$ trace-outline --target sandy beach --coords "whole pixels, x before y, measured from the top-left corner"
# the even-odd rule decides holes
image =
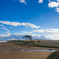
[[[48,56],[49,55],[53,52],[43,51],[18,51],[18,49],[50,49],[48,48],[36,47],[26,47],[16,46],[12,44],[8,43],[0,43],[0,59],[46,59]],[[10,51],[8,52],[1,52],[3,51]]]
[[[50,53],[51,55],[51,52],[47,52],[37,51],[14,51],[10,52],[0,52],[0,59],[46,59],[47,58]]]

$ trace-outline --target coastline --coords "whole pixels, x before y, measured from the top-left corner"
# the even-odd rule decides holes
[[[48,49],[50,48],[40,47],[26,47],[16,46],[13,44],[9,44],[11,43],[3,42],[5,43],[0,43],[0,51],[10,51],[8,52],[0,52],[0,59],[45,59],[53,52],[45,51],[18,51],[18,49]],[[53,47],[53,49],[54,49],[54,48]]]
[[[4,43],[0,43],[0,51],[17,51],[21,49],[27,50],[28,49],[48,49],[50,48],[40,47],[23,47],[12,44],[11,44],[7,42],[2,42]],[[52,48],[52,50],[59,50],[56,48]]]

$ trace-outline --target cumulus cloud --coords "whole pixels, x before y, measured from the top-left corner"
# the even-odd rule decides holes
[[[58,7],[59,6],[59,2],[51,2],[47,5],[52,8],[54,7]]]
[[[58,2],[54,1],[52,2],[49,0],[48,7],[55,8],[53,7],[57,8],[55,9],[58,13],[59,11],[59,6],[58,8],[59,4],[59,0],[56,1]]]
[[[27,27],[36,28],[40,28],[40,26],[37,26],[33,24],[29,23],[24,23],[14,22],[4,21],[0,21],[0,23],[8,25],[17,26],[21,26],[22,25]]]
[[[19,0],[20,3],[25,3],[26,4],[25,0]]]
[[[59,0],[57,0],[58,1],[59,3]]]
[[[43,3],[43,0],[39,0],[38,3]]]

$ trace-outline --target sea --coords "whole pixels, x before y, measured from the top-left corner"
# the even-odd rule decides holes
[[[8,41],[2,41],[1,39],[0,43],[6,42]]]

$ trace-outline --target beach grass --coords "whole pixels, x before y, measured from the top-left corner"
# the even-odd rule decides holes
[[[55,52],[54,52],[49,55],[47,59],[59,59],[59,50]]]
[[[13,40],[8,42],[16,45],[31,47],[40,47],[53,48],[59,48],[59,44],[56,44],[55,41],[52,41],[53,43],[52,45],[51,41],[46,41],[42,40],[41,41],[39,40],[31,40],[33,41],[25,40],[26,41],[22,40]],[[56,42],[58,42],[57,40]]]

